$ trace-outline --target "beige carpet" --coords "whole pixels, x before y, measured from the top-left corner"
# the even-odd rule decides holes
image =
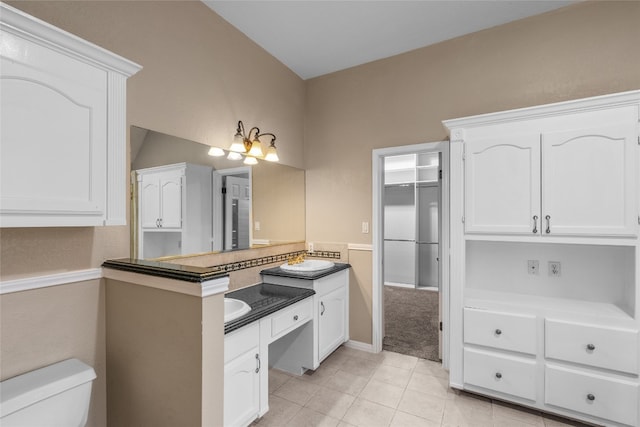
[[[383,342],[383,349],[435,361],[439,361],[438,340],[439,325],[438,314],[438,302],[439,294],[436,292],[388,286],[384,286],[385,334]]]

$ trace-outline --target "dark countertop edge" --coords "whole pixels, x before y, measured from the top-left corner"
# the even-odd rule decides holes
[[[107,260],[103,262],[102,267],[165,278],[190,282],[195,283],[200,283],[217,278],[226,277],[229,273],[222,272],[214,268],[208,268],[194,267],[157,261],[150,261],[126,258],[119,259]]]
[[[275,267],[263,270],[259,273],[262,275],[267,275],[307,280],[315,280],[332,274],[352,267],[347,263],[336,263],[333,267],[323,270],[308,272],[293,272],[281,269],[280,267]]]
[[[316,294],[313,289],[299,288],[294,288],[300,290],[300,294],[292,297],[284,301],[280,301],[265,309],[255,312],[251,311],[245,315],[239,318],[224,324],[224,334],[234,331],[263,318],[273,313],[296,303],[312,296]],[[235,298],[242,300],[244,299],[242,297],[232,296]],[[283,285],[268,285],[272,287],[275,286],[280,286],[287,287]],[[233,292],[229,292],[224,296],[233,294]],[[251,285],[254,286],[261,286],[262,284]]]

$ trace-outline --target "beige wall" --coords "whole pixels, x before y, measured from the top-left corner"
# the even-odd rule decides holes
[[[226,147],[235,133],[237,121],[242,119],[247,126],[256,125],[277,135],[278,149],[282,164],[303,167],[304,82],[288,69],[198,1],[63,1],[8,1],[9,4],[142,65],[144,69],[128,80],[128,123],[211,145]],[[101,285],[95,282],[92,296],[81,286],[69,285],[56,287],[54,292],[66,294],[64,298],[49,298],[50,289],[0,296],[3,308],[0,319],[3,329],[25,337],[14,342],[14,351],[25,356],[20,360],[8,354],[7,336],[3,332],[0,354],[3,378],[46,365],[53,355],[67,357],[88,354],[86,361],[98,366],[100,381],[104,381],[104,331],[100,329],[70,338],[65,334],[75,334],[75,329],[67,329],[67,300],[78,301],[74,319],[78,324],[105,324]],[[0,229],[0,278],[4,280],[99,267],[104,259],[129,256],[129,227],[83,228]],[[106,426],[106,395],[104,383],[98,382],[90,414],[91,426]],[[46,341],[46,347],[35,339],[42,335],[66,338]],[[46,316],[36,312],[45,305]],[[32,314],[41,321],[27,321]]]
[[[108,380],[108,425],[119,426],[213,426],[222,424],[223,388],[222,384],[223,356],[220,350],[223,339],[222,304],[223,299],[221,295],[202,298],[107,279],[107,332],[106,337]]]
[[[371,234],[361,234],[361,222],[372,220],[371,149],[443,140],[447,136],[441,120],[640,88],[640,2],[607,2],[584,3],[494,28],[393,57],[307,81],[305,148],[307,191],[307,241],[371,243]],[[359,319],[353,319],[352,336],[371,343],[364,325],[371,321],[366,311],[358,311]],[[364,272],[355,271],[356,276],[364,276]]]
[[[41,367],[71,358],[76,358],[93,367],[97,376],[92,385],[92,398],[87,426],[105,426],[106,409],[105,310],[105,298],[104,287],[100,279],[68,285],[50,287],[39,290],[19,292],[3,295],[0,299],[0,375],[2,380]]]

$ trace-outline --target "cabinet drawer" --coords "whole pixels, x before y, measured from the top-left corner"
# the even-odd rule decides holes
[[[260,338],[259,333],[259,322],[254,322],[235,331],[226,334],[224,340],[224,361],[226,363],[253,348],[258,347]]]
[[[546,319],[545,324],[545,357],[551,358],[624,372],[638,374],[638,330],[611,328]]]
[[[313,310],[312,298],[307,298],[274,314],[271,321],[271,338],[276,339],[303,324],[311,319]]]
[[[592,373],[580,372],[557,366],[547,365],[545,372],[545,403],[613,421],[634,426],[638,425],[638,407],[639,403],[638,384],[626,381],[610,378]]]
[[[518,357],[470,349],[464,349],[464,380],[465,384],[473,385],[527,399],[536,401],[536,361]]]
[[[521,315],[468,308],[464,308],[464,343],[473,344],[520,352],[530,354],[536,354],[536,317],[529,315]]]

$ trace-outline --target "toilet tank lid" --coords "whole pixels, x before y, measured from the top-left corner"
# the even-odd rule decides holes
[[[77,359],[68,359],[0,382],[0,417],[3,417],[23,408],[75,387],[91,381],[97,377],[93,368]]]

